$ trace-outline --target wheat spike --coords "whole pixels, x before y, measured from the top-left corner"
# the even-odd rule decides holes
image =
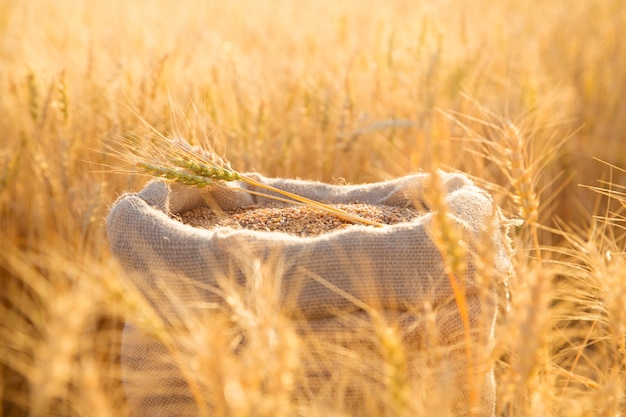
[[[302,204],[334,215],[340,218],[356,223],[381,227],[381,223],[360,217],[335,207],[315,201],[305,197],[272,187],[240,173],[231,167],[230,163],[213,152],[194,146],[180,138],[170,139],[160,135],[148,146],[142,149],[128,141],[124,144],[128,152],[120,154],[121,157],[131,162],[140,173],[192,186],[203,187],[211,185],[220,185],[222,181],[241,181],[258,188],[279,194],[284,197],[276,196],[272,194],[241,188],[233,188],[252,194],[292,204]]]

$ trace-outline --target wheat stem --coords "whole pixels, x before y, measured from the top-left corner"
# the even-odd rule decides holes
[[[477,365],[475,361],[475,353],[471,332],[470,307],[466,293],[465,281],[467,272],[467,265],[468,249],[463,243],[462,236],[455,223],[449,216],[449,209],[443,197],[444,188],[438,172],[436,168],[431,177],[430,189],[428,195],[429,205],[433,211],[432,222],[429,231],[434,244],[440,253],[444,264],[444,271],[447,276],[457,307],[458,312],[463,328],[464,347],[466,359],[466,364],[469,383],[467,392],[470,409],[476,409],[480,401],[480,394],[478,390]],[[435,167],[438,163],[438,159],[435,154]]]
[[[333,214],[340,218],[356,223],[361,223],[381,227],[382,223],[375,222],[347,212],[343,210],[318,202],[296,194],[291,193],[285,190],[281,190],[248,177],[242,176],[241,180],[251,185],[271,191],[279,193],[295,201],[320,210],[326,212]],[[263,196],[273,198],[266,194]]]

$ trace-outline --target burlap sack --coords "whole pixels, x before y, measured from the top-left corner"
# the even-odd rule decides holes
[[[440,253],[429,236],[432,215],[423,197],[431,175],[418,174],[380,183],[360,185],[335,185],[297,180],[275,179],[254,175],[261,182],[319,201],[333,203],[363,202],[375,205],[414,206],[424,210],[423,215],[411,221],[380,228],[358,225],[316,237],[301,238],[282,233],[223,228],[204,230],[182,224],[175,215],[203,205],[220,210],[269,204],[269,200],[224,187],[195,188],[153,181],[137,194],[126,194],[118,199],[106,220],[111,251],[167,323],[183,321],[190,308],[181,308],[181,304],[222,303],[220,291],[214,291],[225,278],[241,286],[245,285],[252,259],[268,262],[282,259],[280,306],[286,316],[305,321],[308,332],[344,336],[333,339],[343,345],[359,344],[358,335],[349,335],[355,322],[345,317],[367,317],[376,311],[400,328],[409,365],[408,378],[417,380],[426,373],[424,367],[438,365],[419,353],[436,348],[441,374],[430,379],[443,392],[455,415],[468,415],[470,382],[479,386],[480,404],[474,415],[492,416],[495,408],[495,384],[491,367],[483,364],[492,344],[499,289],[506,284],[510,270],[510,250],[505,228],[491,198],[463,175],[440,172],[444,196],[451,217],[471,252],[478,242],[491,256],[488,276],[478,280],[475,260],[469,255],[465,280],[465,294],[470,314],[470,332],[474,356],[468,360],[464,327]],[[195,401],[168,350],[129,323],[124,332],[122,362],[129,401],[138,415],[196,415]],[[355,386],[346,397],[347,409],[359,414],[358,407],[368,395]],[[436,324],[437,347],[427,343],[424,334]],[[313,378],[323,378],[326,372],[320,371]],[[246,184],[235,184],[246,189]]]

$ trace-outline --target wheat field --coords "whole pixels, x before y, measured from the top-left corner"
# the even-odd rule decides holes
[[[124,294],[124,275],[109,252],[104,219],[119,194],[140,189],[147,179],[132,173],[111,153],[125,138],[144,135],[148,129],[211,146],[241,171],[271,176],[346,183],[374,182],[437,168],[468,173],[492,194],[507,217],[524,220],[514,235],[515,256],[510,310],[497,331],[497,416],[618,416],[626,410],[626,265],[623,252],[626,197],[626,43],[626,11],[621,0],[463,2],[455,0],[425,2],[356,0],[335,1],[93,0],[1,0],[0,7],[0,381],[1,416],[130,416],[121,382],[118,360],[122,322],[151,316]],[[226,381],[250,381],[255,395],[244,408],[223,400],[214,415],[346,415],[313,405],[305,409],[292,402],[282,383],[262,384],[258,365],[268,357],[261,354],[244,365],[231,356],[210,365]],[[281,348],[274,352],[272,376],[280,380],[298,366],[291,347],[300,342],[286,323]],[[418,392],[407,395],[413,406],[386,409],[387,415],[448,415],[444,408],[420,409]],[[227,348],[216,338],[205,341],[212,352]]]

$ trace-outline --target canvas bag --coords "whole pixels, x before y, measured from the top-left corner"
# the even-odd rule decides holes
[[[280,233],[218,227],[212,230],[204,230],[185,225],[174,218],[177,214],[203,205],[224,210],[269,204],[271,200],[234,190],[233,186],[260,191],[244,183],[202,189],[157,181],[150,182],[141,192],[120,196],[107,217],[107,230],[111,250],[138,287],[167,321],[185,320],[180,310],[171,300],[194,302],[220,302],[220,297],[209,289],[219,278],[227,277],[242,286],[246,279],[246,266],[242,259],[257,259],[263,262],[280,257],[284,263],[281,280],[281,304],[287,315],[297,311],[297,318],[307,320],[306,328],[327,335],[350,333],[350,328],[337,319],[338,314],[364,315],[363,310],[354,304],[354,299],[379,311],[412,329],[404,333],[408,357],[425,348],[420,338],[424,327],[418,312],[426,305],[436,314],[439,343],[452,347],[444,359],[452,370],[449,379],[454,413],[460,415],[469,414],[467,380],[480,381],[480,406],[477,415],[492,416],[495,408],[495,383],[492,368],[474,367],[477,376],[468,376],[463,341],[464,329],[440,253],[428,234],[433,215],[424,199],[431,175],[422,173],[377,183],[357,185],[334,185],[308,181],[251,176],[264,183],[317,201],[329,203],[363,203],[404,207],[410,205],[424,209],[424,214],[412,221],[380,228],[358,225],[319,236],[302,238]],[[511,272],[510,246],[503,220],[489,195],[463,175],[439,172],[450,217],[469,243],[478,238],[489,246],[493,264],[487,295],[484,283],[480,285],[475,280],[476,268],[469,257],[465,285],[472,339],[477,351],[488,351],[493,342],[498,300]],[[128,376],[125,381],[130,403],[139,415],[195,415],[195,405],[186,385],[176,373],[176,366],[162,346],[130,323],[125,327],[122,350],[122,365]],[[347,410],[363,401],[356,389],[353,398],[347,398]],[[409,369],[409,377],[419,375],[424,362],[415,361],[415,369]],[[161,284],[168,282],[168,291],[177,293],[175,297],[164,294]],[[339,343],[350,343],[350,336]]]

